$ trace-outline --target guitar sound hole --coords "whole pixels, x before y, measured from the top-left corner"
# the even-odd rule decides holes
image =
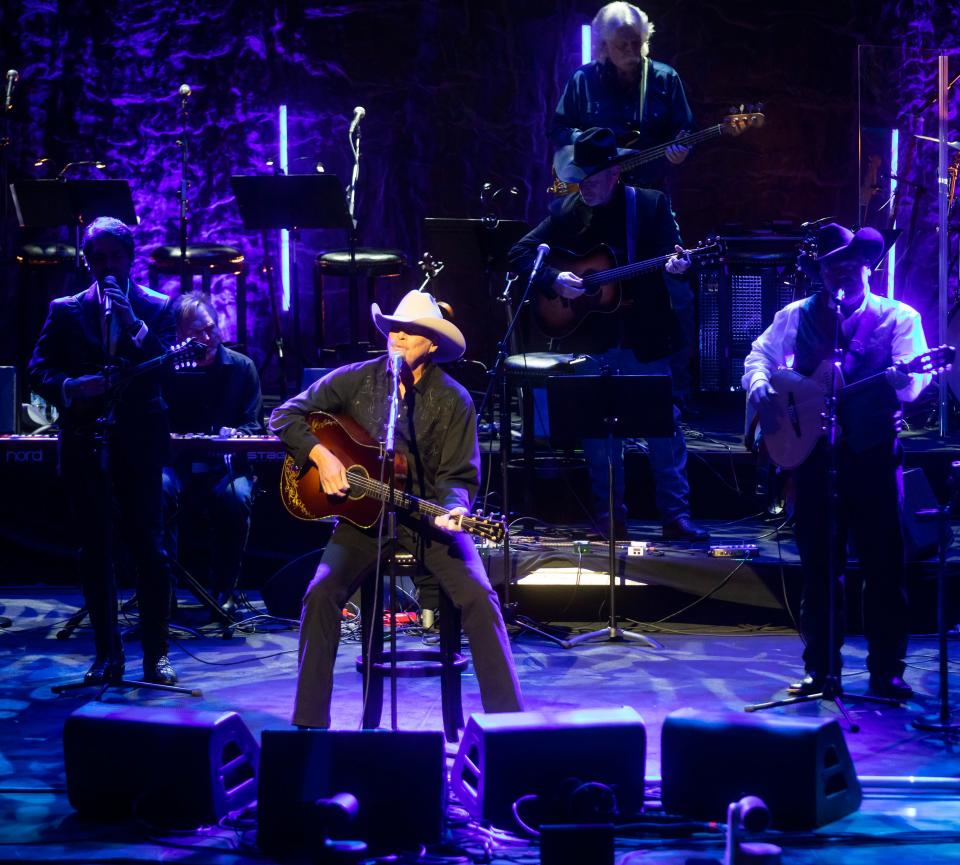
[[[591,284],[586,284],[586,279],[597,271],[589,271],[582,274],[581,277],[584,281],[583,290],[584,288],[584,296],[591,297],[598,294],[602,286]]]
[[[350,479],[350,491],[347,497],[352,500],[357,500],[363,498],[366,494],[362,488],[358,486],[358,479]],[[353,465],[347,469],[348,475],[348,479],[351,474],[356,475],[361,475],[363,479],[369,479],[369,475],[361,466]]]

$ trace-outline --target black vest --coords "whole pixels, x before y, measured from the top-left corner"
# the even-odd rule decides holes
[[[901,412],[900,403],[893,388],[882,377],[861,390],[845,396],[842,391],[838,403],[838,415],[842,441],[853,451],[859,451],[890,442],[897,434]],[[809,297],[801,306],[796,341],[794,369],[803,375],[811,375],[822,361],[832,357],[837,314],[826,303],[826,295],[821,292]],[[862,340],[862,354],[855,355],[856,360],[851,370],[844,373],[845,384],[850,384],[881,372],[892,364],[892,342],[896,321],[896,302],[870,294],[862,314],[873,318],[873,325]],[[841,332],[841,346],[846,352],[847,342]]]

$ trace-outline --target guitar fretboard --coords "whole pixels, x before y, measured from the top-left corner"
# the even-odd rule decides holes
[[[361,491],[365,495],[383,502],[391,501],[391,489],[390,485],[374,479],[364,473],[347,470],[347,478],[352,488]],[[393,497],[391,502],[394,506],[432,516],[445,516],[450,514],[450,510],[433,503],[404,492],[396,488],[392,488]],[[489,530],[481,532],[478,521],[474,518],[466,514],[461,517],[461,526],[465,531],[485,534],[489,534]]]
[[[659,257],[614,268],[590,274],[582,279],[583,285],[593,287],[617,280],[626,279],[647,272],[655,270],[663,266],[676,253],[671,253]],[[704,254],[715,251],[712,243],[711,246],[701,249],[688,250],[687,253],[692,259]]]
[[[676,144],[681,144],[685,147],[690,147],[695,145],[720,136],[724,128],[724,124],[720,123],[689,135],[679,141],[670,141],[643,151],[632,157],[626,159],[619,164],[623,172],[628,172],[637,167],[665,156],[667,149]]]

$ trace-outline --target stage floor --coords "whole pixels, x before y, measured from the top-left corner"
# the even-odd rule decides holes
[[[83,674],[92,651],[89,631],[81,630],[68,640],[56,639],[57,626],[78,607],[79,597],[67,591],[30,587],[22,590],[4,589],[0,613],[13,619],[13,626],[0,633],[0,822],[0,858],[4,861],[149,861],[183,859],[196,863],[259,861],[243,832],[216,829],[190,834],[167,835],[143,823],[107,824],[78,820],[72,813],[66,797],[61,735],[65,716],[91,698],[91,692],[55,697],[49,688]],[[633,706],[644,716],[648,736],[647,783],[654,793],[660,773],[660,732],[665,714],[684,706],[741,711],[744,705],[782,695],[784,684],[799,675],[800,641],[794,632],[678,625],[656,634],[664,647],[658,651],[633,644],[595,643],[567,650],[526,634],[515,637],[513,647],[528,709]],[[783,838],[785,863],[960,862],[960,760],[957,745],[910,727],[912,718],[936,711],[936,640],[929,635],[912,639],[907,678],[917,691],[916,700],[904,708],[881,709],[850,704],[862,730],[845,735],[866,795],[861,811],[808,835]],[[171,654],[183,684],[202,689],[203,698],[161,697],[144,691],[108,692],[104,699],[112,703],[237,710],[254,734],[288,725],[296,662],[296,631],[276,629],[224,639],[211,630],[198,637],[178,636]],[[689,856],[722,857],[721,838],[668,841],[649,838],[618,842],[617,862],[684,863]],[[440,729],[439,682],[427,679],[401,681],[399,712],[401,729]],[[359,646],[346,642],[338,659],[333,726],[355,730],[360,716],[360,681],[353,665]],[[866,687],[863,640],[853,637],[846,646],[844,688],[853,695]],[[952,778],[940,793],[879,789],[878,776]],[[536,847],[502,846],[492,862],[539,862]],[[769,715],[829,717],[834,709],[810,704],[795,708],[772,710]],[[462,687],[465,713],[480,710],[475,680],[469,668]],[[135,641],[128,645],[128,671],[137,674],[140,660]],[[956,659],[951,666],[951,691],[960,694],[960,672]],[[113,755],[104,759],[136,759],[135,755]],[[403,642],[418,643],[420,637],[406,636]]]

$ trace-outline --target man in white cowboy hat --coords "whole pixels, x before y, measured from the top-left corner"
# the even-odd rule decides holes
[[[582,255],[605,243],[613,252],[619,264],[670,255],[662,271],[679,276],[689,268],[689,261],[682,256],[677,226],[663,192],[631,187],[620,182],[620,163],[632,153],[618,148],[611,129],[595,128],[583,132],[558,168],[561,179],[580,184],[578,194],[569,196],[548,217],[514,246],[509,255],[512,270],[529,273],[540,244]],[[589,355],[589,361],[579,368],[583,373],[605,369],[624,375],[670,374],[670,356],[683,345],[684,335],[673,312],[662,272],[623,283],[624,300],[615,314],[589,315],[571,335],[551,342],[551,350]],[[647,440],[664,540],[704,542],[710,535],[690,519],[684,434],[676,427],[672,436]],[[606,439],[587,439],[583,444],[591,482],[595,526],[605,535],[608,530],[608,468]],[[548,295],[574,299],[586,293],[579,275],[551,266],[549,260],[540,270],[533,289]],[[618,538],[627,536],[622,446],[614,452],[614,520]]]
[[[844,621],[843,582],[848,532],[853,538],[864,579],[863,611],[871,691],[903,701],[913,694],[903,677],[908,631],[902,528],[902,448],[897,438],[901,402],[914,401],[930,380],[930,375],[904,374],[891,365],[912,358],[928,349],[919,314],[905,303],[872,294],[868,283],[872,267],[882,256],[885,244],[879,232],[867,227],[855,233],[835,223],[822,227],[817,236],[818,257],[802,263],[821,277],[824,290],[785,306],[755,342],[746,360],[742,385],[754,410],[761,412],[772,410],[771,376],[778,367],[791,365],[799,374],[810,375],[823,360],[832,357],[839,322],[844,378],[847,383],[887,370],[877,384],[839,403],[837,567],[837,624],[833,652],[834,670],[839,675]],[[804,640],[805,677],[787,689],[794,694],[820,694],[829,667],[828,596],[827,455],[823,439],[795,473],[795,531],[804,577],[799,623]]]
[[[374,324],[387,339],[388,355],[338,368],[272,412],[269,429],[280,437],[298,465],[317,465],[323,490],[330,496],[342,496],[350,490],[344,465],[310,432],[305,417],[315,411],[349,414],[374,440],[384,439],[391,391],[390,356],[401,355],[400,391],[401,406],[396,428],[396,450],[407,455],[409,468],[407,491],[449,509],[453,516],[467,512],[479,487],[479,455],[474,404],[468,393],[436,364],[458,359],[465,352],[465,336],[445,318],[430,294],[412,290],[402,299],[393,315],[384,315],[375,302],[371,309]],[[400,512],[398,516],[399,546],[416,556],[460,610],[468,639],[485,712],[519,711],[522,707],[519,686],[498,599],[489,582],[473,542],[460,529],[455,518],[444,516],[431,519]],[[341,609],[353,592],[375,569],[379,547],[376,529],[364,530],[342,520],[334,531],[303,601],[300,638],[299,669],[292,722],[303,727],[329,727],[334,662],[339,641]]]

